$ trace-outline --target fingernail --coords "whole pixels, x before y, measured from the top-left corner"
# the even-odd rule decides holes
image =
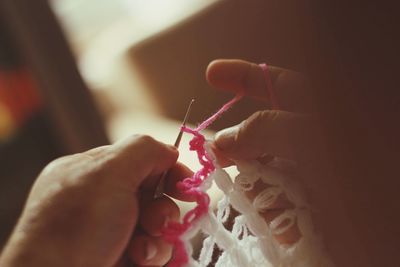
[[[239,125],[235,125],[237,126],[230,127],[225,129],[218,132],[215,137],[215,141],[217,148],[222,149],[220,150],[225,150],[231,147],[235,142],[238,130],[239,130]]]
[[[147,242],[146,245],[146,249],[145,260],[148,261],[152,259],[156,256],[157,252],[157,247],[151,242]]]

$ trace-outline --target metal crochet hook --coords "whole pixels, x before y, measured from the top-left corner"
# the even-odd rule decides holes
[[[165,170],[160,177],[157,185],[155,190],[153,198],[156,199],[157,199],[163,196],[164,192],[165,183],[165,179],[169,172],[169,170]],[[195,99],[192,99],[186,111],[182,124],[182,126],[185,126],[187,121],[190,114],[191,109],[193,102],[194,104]],[[176,140],[174,144],[175,147],[178,148],[180,144],[181,139],[182,139],[183,132],[184,131],[180,130]]]

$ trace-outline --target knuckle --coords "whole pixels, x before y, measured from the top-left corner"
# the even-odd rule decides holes
[[[258,125],[259,124],[263,124],[267,122],[275,121],[281,117],[282,115],[282,111],[276,110],[262,110],[256,112],[249,117],[248,122],[250,124],[254,124]]]
[[[42,171],[38,177],[37,182],[40,185],[58,184],[62,186],[63,190],[66,192],[73,192],[69,190],[76,188],[80,188],[86,184],[100,184],[98,183],[93,183],[93,178],[97,178],[101,177],[102,164],[99,164],[93,161],[91,157],[86,155],[82,153],[72,155],[63,157],[55,160],[49,163]]]
[[[134,140],[133,143],[136,144],[146,146],[156,146],[158,143],[155,139],[148,135],[138,135],[134,136]]]
[[[125,140],[117,144],[116,148],[120,150],[120,151],[119,155],[124,153],[128,151],[152,151],[157,150],[159,146],[160,148],[160,143],[150,136],[146,135],[132,135],[132,136]],[[131,154],[130,152],[127,154]]]
[[[263,111],[258,111],[253,114],[246,120],[242,123],[241,128],[242,136],[245,136],[250,137],[254,135],[258,132],[262,130],[281,117],[281,111],[275,110],[261,110]]]
[[[77,155],[67,155],[69,156],[64,156],[56,159],[47,164],[44,168],[41,173],[43,175],[48,175],[57,174],[59,171],[60,170],[65,168],[71,164],[71,162],[73,162],[76,156]]]

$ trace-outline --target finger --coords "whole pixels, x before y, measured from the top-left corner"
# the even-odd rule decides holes
[[[142,210],[139,220],[141,227],[145,232],[151,236],[161,236],[162,233],[162,229],[166,226],[169,221],[178,221],[180,214],[178,206],[168,197],[165,196],[157,199],[152,199],[148,202],[144,202],[141,206]]]
[[[195,198],[192,196],[188,196],[181,191],[177,187],[177,183],[178,183],[188,177],[192,177],[193,173],[190,169],[183,164],[178,162],[167,171],[167,175],[165,178],[164,193],[169,196],[176,199],[184,201],[195,201]],[[147,178],[142,184],[141,187],[141,191],[146,193],[148,199],[152,199],[154,195],[155,189],[158,184],[160,179],[162,175],[158,175]]]
[[[103,156],[106,152],[107,154],[107,149],[111,146],[109,145],[105,145],[103,146],[97,147],[89,150],[83,153],[85,154],[94,157],[98,157]]]
[[[306,160],[307,156],[312,155],[315,151],[317,140],[316,141],[315,127],[311,117],[288,112],[272,110],[273,111],[260,111],[255,113],[240,124],[230,128],[225,129],[217,133],[214,144],[226,157],[233,159],[256,159],[265,154],[269,154],[292,160],[299,162]]]
[[[177,184],[178,183],[184,179],[192,176],[193,172],[186,166],[179,162],[170,169],[166,178],[165,189],[165,193],[173,198],[183,201],[187,201],[192,202],[196,200],[192,195],[188,196],[178,189]]]
[[[219,89],[235,93],[242,92],[249,96],[262,101],[270,102],[270,96],[267,87],[266,77],[264,72],[258,64],[236,59],[221,59],[212,61],[208,66],[206,73],[206,77],[209,84]],[[309,112],[313,109],[312,102],[312,94],[311,94],[305,78],[297,72],[273,66],[269,66],[269,76],[271,80],[273,89],[276,95],[280,109],[295,112]]]
[[[220,167],[224,168],[227,167],[234,165],[235,165],[234,161],[233,161],[230,159],[220,150],[218,148],[215,144],[216,143],[212,143],[211,146],[213,152],[215,157],[216,157],[218,163]]]
[[[124,267],[131,266],[131,261],[126,252],[124,252],[120,259],[111,267]]]
[[[168,262],[171,257],[172,253],[172,245],[169,244],[160,237],[153,237],[143,234],[135,236],[132,240],[128,249],[128,253],[132,261],[136,264],[140,266],[163,266]]]
[[[148,136],[136,135],[110,146],[108,155],[110,156],[109,162],[110,168],[112,168],[114,172],[114,176],[131,183],[136,190],[146,177],[159,175],[173,166],[178,158],[178,152],[175,147],[161,143]],[[135,179],[131,179],[133,175]]]

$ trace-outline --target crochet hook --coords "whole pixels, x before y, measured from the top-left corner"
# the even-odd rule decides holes
[[[163,196],[164,192],[165,183],[165,179],[168,174],[169,170],[167,170],[162,173],[160,177],[154,193],[154,199],[157,199]],[[185,126],[191,111],[192,104],[194,103],[195,99],[192,99],[190,102],[185,115],[181,127]],[[179,147],[181,139],[182,139],[183,132],[184,131],[180,130],[178,135],[175,141],[174,145],[177,149]]]

